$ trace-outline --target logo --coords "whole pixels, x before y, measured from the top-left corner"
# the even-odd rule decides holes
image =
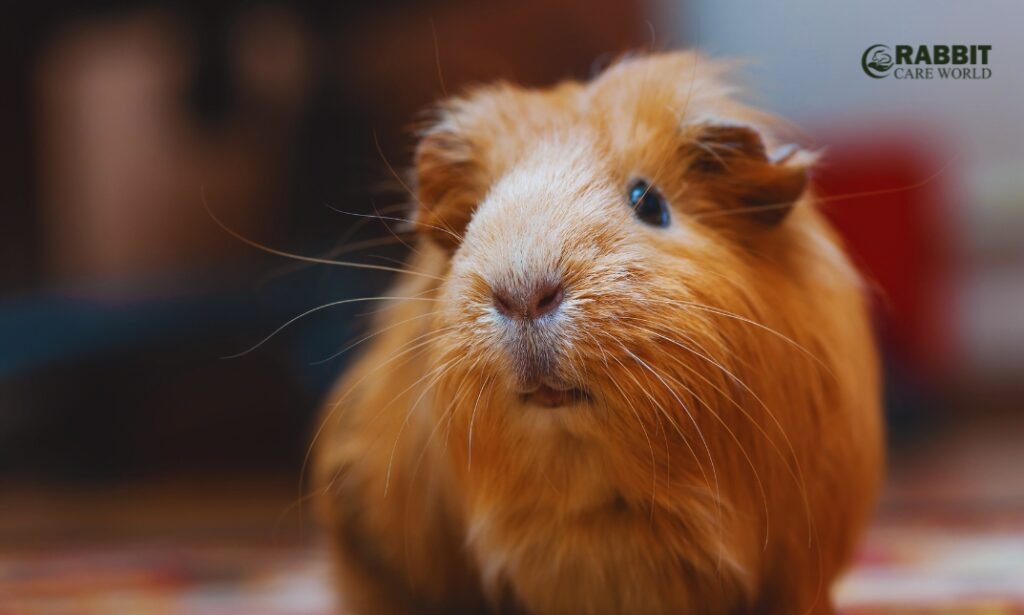
[[[992,75],[992,69],[988,66],[993,45],[982,44],[926,45],[897,45],[875,44],[866,48],[861,57],[861,68],[867,76],[876,79],[883,79],[890,76],[898,80],[929,80],[933,79],[972,80],[989,79]]]
[[[872,45],[866,49],[860,59],[860,67],[864,69],[864,73],[869,77],[876,79],[883,79],[892,69],[892,56],[889,52],[889,45]]]

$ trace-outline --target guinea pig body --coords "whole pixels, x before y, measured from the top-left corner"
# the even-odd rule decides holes
[[[540,92],[498,84],[446,103],[417,150],[417,223],[424,233],[393,295],[402,296],[380,312],[373,341],[339,384],[326,409],[316,448],[318,493],[335,552],[341,596],[356,613],[468,612],[561,613],[832,613],[829,586],[848,561],[874,502],[882,465],[877,359],[861,282],[806,187],[807,155],[776,147],[769,118],[733,101],[717,64],[692,54],[674,53],[624,60],[588,84],[568,83]]]

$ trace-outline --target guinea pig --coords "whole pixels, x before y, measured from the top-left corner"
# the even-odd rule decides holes
[[[414,165],[414,250],[366,346],[328,400],[314,445],[316,494],[332,547],[340,599],[354,613],[689,613],[705,615],[834,613],[829,587],[849,561],[874,505],[883,459],[878,364],[863,283],[816,204],[807,176],[815,156],[780,142],[780,122],[735,100],[723,65],[688,51],[624,58],[587,83],[567,82],[540,91],[504,84],[482,86],[442,103],[418,142]]]

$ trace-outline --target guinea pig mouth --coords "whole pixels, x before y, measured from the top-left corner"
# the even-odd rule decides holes
[[[525,402],[548,408],[553,408],[572,405],[584,402],[590,399],[589,393],[583,389],[573,387],[565,388],[559,388],[546,384],[542,384],[534,390],[520,394],[521,399]]]

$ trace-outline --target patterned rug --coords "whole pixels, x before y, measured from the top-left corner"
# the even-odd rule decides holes
[[[325,550],[298,520],[304,518],[293,504],[293,486],[270,490],[262,482],[256,486],[222,485],[161,485],[118,493],[54,495],[50,493],[1,491],[0,504],[0,615],[123,614],[268,615],[324,615],[333,612]],[[1024,615],[1024,471],[1024,451],[1016,428],[974,433],[960,431],[945,440],[916,445],[893,460],[889,483],[877,520],[864,542],[855,566],[836,588],[836,598],[844,615]]]
[[[252,615],[323,615],[332,612],[325,553],[318,545],[260,546],[193,544],[183,541],[177,544],[148,544],[6,551],[0,557],[0,615],[137,613],[141,614]],[[936,527],[902,527],[894,525],[878,527],[869,536],[856,566],[837,588],[838,601],[846,615],[959,614],[993,615],[1024,614],[1024,531],[969,531]]]

